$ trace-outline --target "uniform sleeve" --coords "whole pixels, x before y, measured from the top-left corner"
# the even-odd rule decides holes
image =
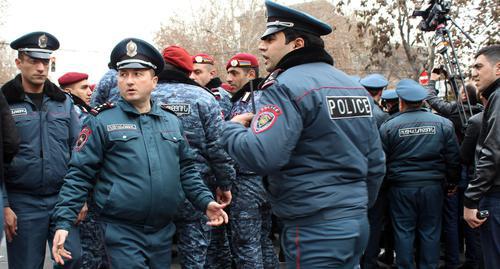
[[[452,183],[457,184],[460,179],[461,171],[460,160],[459,147],[458,140],[454,131],[454,128],[452,123],[449,121],[444,130],[445,132],[445,141],[446,145],[445,150],[444,157],[446,164],[446,178],[448,183]]]
[[[481,135],[485,137],[485,139],[477,157],[476,171],[475,178],[471,180],[465,194],[464,205],[468,208],[477,208],[479,201],[483,196],[493,185],[493,181],[499,177],[500,163],[500,97],[497,93],[490,96],[487,111],[484,112],[483,119],[483,124],[486,124],[486,133]]]
[[[438,112],[440,114],[446,116],[453,114],[457,107],[457,104],[455,103],[448,102],[437,96],[437,91],[435,87],[436,81],[430,81],[427,87],[428,91],[428,95],[426,99],[427,103],[431,106],[431,108]]]
[[[292,152],[296,145],[302,131],[303,125],[301,116],[297,106],[293,100],[288,94],[286,88],[275,84],[264,90],[258,105],[260,108],[254,117],[251,124],[251,128],[246,128],[238,123],[230,122],[226,122],[223,130],[222,139],[225,148],[231,157],[236,160],[238,164],[259,174],[264,175],[275,173],[288,163]]]
[[[75,110],[74,105],[71,105],[70,112],[70,123],[69,142],[69,148],[72,149],[78,137],[81,127],[79,116]]]
[[[208,204],[209,203],[214,200],[213,196],[209,190],[203,182],[199,173],[196,168],[195,163],[195,154],[188,144],[186,138],[180,142],[179,152],[180,170],[180,178],[183,190],[187,197],[190,202],[196,207],[204,212],[205,212]],[[179,123],[178,123],[182,133],[184,133],[182,126],[182,124],[179,119]]]
[[[234,181],[236,177],[236,173],[234,168],[234,164],[232,160],[223,148],[220,142],[221,130],[223,122],[221,109],[215,98],[212,103],[208,104],[208,106],[200,108],[201,113],[200,118],[203,119],[203,126],[206,138],[206,152],[205,156],[209,156],[209,163],[215,175],[217,182],[217,186],[227,189]]]
[[[12,117],[10,109],[4,95],[0,91],[0,96],[1,120],[2,126],[1,133],[3,140],[3,163],[10,163],[18,151],[19,148],[20,138],[17,132],[17,128],[14,120]]]
[[[71,159],[69,163],[69,167],[68,172],[65,177],[64,183],[59,193],[59,199],[56,205],[53,217],[56,222],[56,228],[61,229],[68,230],[76,219],[79,212],[87,198],[87,194],[91,191],[95,182],[96,175],[100,169],[104,154],[103,153],[106,141],[104,130],[99,124],[97,120],[92,117],[87,117],[89,118],[82,130],[75,145]]]
[[[371,146],[367,156],[368,162],[367,189],[368,187],[368,207],[370,208],[374,205],[378,195],[379,190],[384,178],[386,172],[385,157],[380,137],[377,131],[377,134],[372,136],[370,143]],[[376,126],[374,122],[373,127],[374,129]]]

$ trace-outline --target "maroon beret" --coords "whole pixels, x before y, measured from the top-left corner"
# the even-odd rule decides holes
[[[88,79],[88,74],[75,72],[70,72],[66,73],[60,77],[59,76],[58,82],[61,87],[75,83]]]
[[[193,61],[193,63],[204,64],[212,64],[213,66],[214,62],[215,62],[213,57],[207,54],[201,53],[196,55],[195,55],[192,57]]]
[[[258,61],[256,57],[254,55],[246,53],[239,53],[235,55],[227,62],[226,69],[226,70],[230,68],[231,67],[241,67],[246,68],[253,67],[251,68],[259,67]]]
[[[169,46],[164,49],[162,53],[165,62],[169,63],[177,67],[190,73],[193,71],[193,63],[192,58],[189,54],[184,48],[177,46]]]

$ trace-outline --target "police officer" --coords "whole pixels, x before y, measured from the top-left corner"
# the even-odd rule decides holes
[[[360,80],[360,82],[370,94],[373,98],[376,105],[373,110],[373,114],[376,120],[378,128],[388,117],[388,113],[384,112],[380,104],[381,98],[382,93],[384,89],[388,84],[388,82],[383,75],[379,74],[371,74]]]
[[[238,268],[277,268],[278,262],[272,243],[269,237],[272,224],[272,215],[266,192],[263,183],[263,177],[250,170],[237,165],[237,177],[233,191],[234,198],[230,210],[231,220],[230,224],[233,258]],[[238,115],[254,111],[261,92],[256,90],[263,79],[259,77],[259,67],[257,58],[253,54],[239,53],[229,59],[226,65],[227,75],[227,82],[236,90],[230,100],[233,104],[228,118],[232,118]]]
[[[229,114],[232,104],[230,100],[231,96],[222,86],[222,81],[217,75],[217,71],[214,64],[215,64],[214,58],[208,54],[200,53],[192,57],[193,61],[193,70],[191,73],[190,78],[192,79],[202,86],[210,89],[219,103],[225,116]]]
[[[267,71],[272,72],[263,84],[257,115],[245,114],[237,116],[224,127],[223,140],[230,155],[243,167],[259,174],[269,175],[266,185],[269,193],[273,212],[283,221],[282,244],[288,268],[353,268],[358,265],[368,239],[368,228],[367,210],[374,202],[385,171],[384,156],[372,110],[374,103],[367,91],[347,75],[334,67],[332,57],[325,51],[323,41],[320,36],[329,34],[333,30],[327,24],[307,14],[266,0],[268,20],[267,27],[259,46]],[[246,129],[243,125],[249,125],[251,120],[251,129]]]
[[[99,81],[92,93],[90,105],[93,107],[104,104],[108,102],[115,102],[119,99],[120,95],[119,90],[117,84],[117,71],[111,67],[103,76]]]
[[[72,98],[75,105],[75,110],[77,113],[81,124],[91,111],[90,102],[92,92],[89,85],[88,80],[88,74],[76,72],[68,72],[61,76],[58,80],[61,89],[71,95]]]
[[[396,91],[400,100],[400,113],[386,121],[380,128],[380,132],[387,160],[387,174],[386,179],[389,186],[388,196],[389,200],[390,213],[395,233],[396,265],[400,268],[414,268],[413,253],[414,240],[416,236],[420,244],[420,251],[418,261],[420,268],[438,268],[439,262],[442,209],[444,198],[442,185],[446,181],[451,184],[458,182],[460,171],[458,143],[452,123],[448,120],[420,107],[427,94],[426,90],[415,81],[408,79],[403,79],[397,84]]]
[[[42,268],[45,255],[45,248],[47,241],[51,244],[54,230],[50,218],[57,200],[57,196],[63,181],[70,155],[72,146],[78,134],[78,119],[69,96],[47,79],[51,53],[59,47],[59,41],[52,35],[45,32],[34,32],[25,35],[11,42],[11,48],[19,51],[15,63],[21,73],[2,87],[2,91],[7,100],[19,134],[21,139],[20,150],[6,170],[6,189],[8,196],[8,203],[4,205],[9,268]],[[73,251],[75,258],[72,263],[67,264],[67,268],[77,268],[80,260],[78,232],[75,232],[67,246]],[[67,229],[75,229],[72,224]]]
[[[166,63],[166,67],[159,75],[159,82],[151,98],[175,112],[181,120],[187,138],[196,155],[196,170],[200,172],[203,180],[213,191],[219,193],[221,198],[228,204],[231,200],[231,185],[235,178],[235,171],[230,158],[219,143],[221,128],[223,121],[220,107],[216,99],[210,90],[203,88],[188,76],[193,70],[192,58],[184,48],[177,46],[168,46],[163,51],[163,58]],[[175,223],[179,240],[177,245],[180,255],[180,263],[183,268],[204,268],[207,257],[207,252],[210,242],[211,228],[206,225],[207,221],[202,210],[197,210],[187,199],[179,210]],[[226,243],[226,261],[230,258],[228,251],[230,247]]]
[[[121,97],[116,106],[100,112],[96,117],[89,117],[78,138],[56,209],[54,216],[57,226],[52,252],[57,263],[63,263],[73,255],[64,248],[65,239],[68,235],[68,229],[77,217],[78,210],[85,202],[88,192],[94,189],[95,201],[100,210],[99,217],[104,233],[106,249],[111,268],[164,268],[170,266],[171,241],[175,229],[172,220],[176,210],[186,195],[199,210],[206,211],[210,225],[217,225],[227,221],[227,216],[221,208],[225,207],[213,201],[212,195],[202,183],[196,170],[194,157],[183,134],[183,129],[177,117],[150,99],[150,95],[157,82],[157,74],[163,69],[164,63],[162,57],[156,49],[145,41],[134,38],[127,38],[117,44],[111,53],[110,59],[113,67],[118,70],[118,81]],[[99,180],[94,180],[99,173]]]
[[[390,115],[392,115],[398,112],[399,112],[399,98],[396,93],[395,89],[388,89],[383,91],[381,96],[382,104],[385,109],[386,112]]]

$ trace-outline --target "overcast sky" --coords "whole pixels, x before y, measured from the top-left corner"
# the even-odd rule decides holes
[[[191,10],[200,8],[201,0],[101,0],[49,0],[45,1],[33,0],[7,0],[8,4],[7,9],[2,11],[4,24],[0,29],[0,38],[8,42],[12,41],[24,34],[34,31],[46,31],[56,36],[60,42],[61,48],[53,54],[56,58],[56,72],[51,74],[52,80],[56,80],[62,74],[69,71],[87,72],[90,76],[89,80],[95,84],[106,71],[110,52],[116,43],[127,37],[137,37],[152,43],[155,32],[159,29],[162,22],[167,23],[167,18],[172,14],[174,10],[181,14],[190,14]]]

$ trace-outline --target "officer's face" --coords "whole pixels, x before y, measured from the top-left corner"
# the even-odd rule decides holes
[[[48,75],[48,71],[50,60],[48,59],[38,59],[32,58],[24,54],[22,54],[20,58],[16,59],[15,62],[17,67],[20,71],[22,76],[23,83],[28,83],[32,85],[37,86],[43,85],[46,80]]]
[[[203,86],[206,86],[210,81],[210,80],[214,78],[215,74],[215,70],[212,65],[208,64],[204,64],[194,63],[194,69],[190,76],[191,79],[195,81],[199,84]]]
[[[472,79],[474,82],[478,91],[481,92],[485,90],[489,86],[497,79],[500,78],[500,62],[495,63],[491,63],[484,55],[481,55],[476,58],[472,70]]]
[[[118,86],[120,91],[120,95],[128,102],[134,105],[141,105],[146,103],[150,101],[150,97],[151,93],[156,86],[158,78],[154,74],[153,70],[149,69],[121,69],[118,73]]]
[[[278,32],[265,37],[263,40],[261,40],[258,47],[264,59],[264,63],[268,72],[271,72],[275,70],[278,63],[284,56],[295,49],[297,49],[295,44],[293,41],[286,44],[286,40],[285,36],[283,32]]]
[[[230,67],[227,71],[227,77],[226,79],[228,84],[235,88],[235,92],[239,91],[244,85],[248,83],[250,79],[252,79],[250,72],[239,67]]]
[[[88,105],[90,104],[90,99],[92,92],[90,88],[89,84],[87,80],[82,80],[82,81],[72,84],[68,86],[63,89],[75,96],[76,96],[82,100]]]

